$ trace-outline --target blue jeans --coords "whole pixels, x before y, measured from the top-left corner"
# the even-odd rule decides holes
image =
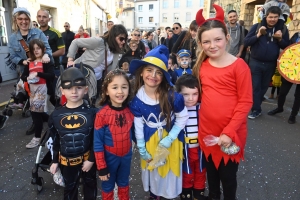
[[[249,66],[250,66],[252,76],[253,94],[253,102],[252,111],[256,111],[261,112],[261,104],[263,100],[265,94],[269,86],[269,84],[275,72],[276,66],[276,61],[272,62],[263,62],[250,58]]]

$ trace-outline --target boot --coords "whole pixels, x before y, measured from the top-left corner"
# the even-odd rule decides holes
[[[296,117],[291,115],[288,120],[288,123],[291,124],[295,124],[296,122]]]
[[[181,200],[193,200],[193,192],[192,188],[184,188],[183,187],[182,192],[180,195]]]
[[[207,200],[207,198],[208,197],[204,196],[205,189],[193,189],[193,192],[194,200]]]
[[[34,123],[32,123],[30,128],[26,131],[26,135],[30,135],[34,133],[35,133],[35,127]]]
[[[124,186],[126,187],[118,187],[118,196],[119,200],[129,200],[129,186]]]
[[[103,199],[108,200],[114,200],[114,192],[112,191],[108,192],[108,193],[103,191],[102,189],[102,199],[105,200]]]

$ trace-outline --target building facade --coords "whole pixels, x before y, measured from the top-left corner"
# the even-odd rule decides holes
[[[128,31],[132,31],[136,27],[135,20],[135,7],[125,7],[127,8],[123,8],[121,13],[119,14],[118,18],[118,22],[124,26]]]
[[[160,23],[159,6],[159,1],[157,0],[136,0],[134,5],[135,9],[135,26],[141,30],[150,31],[148,30],[153,30],[159,27],[160,27]]]

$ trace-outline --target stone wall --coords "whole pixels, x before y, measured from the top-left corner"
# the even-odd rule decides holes
[[[289,23],[289,27],[288,27],[290,35],[290,37],[295,33],[299,31],[300,31],[300,0],[293,0],[292,7],[291,11],[293,15],[293,21]]]

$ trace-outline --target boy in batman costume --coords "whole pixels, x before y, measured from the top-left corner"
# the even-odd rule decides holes
[[[53,175],[59,167],[63,176],[65,184],[64,193],[64,199],[78,199],[78,190],[80,177],[82,176],[84,200],[92,200],[96,199],[97,195],[96,167],[93,146],[93,130],[95,115],[97,110],[88,106],[83,100],[83,96],[87,93],[86,79],[81,70],[74,67],[72,67],[65,70],[61,75],[61,92],[66,96],[67,102],[63,105],[55,110],[51,115],[48,123],[53,139],[53,163],[50,168],[50,171]]]

